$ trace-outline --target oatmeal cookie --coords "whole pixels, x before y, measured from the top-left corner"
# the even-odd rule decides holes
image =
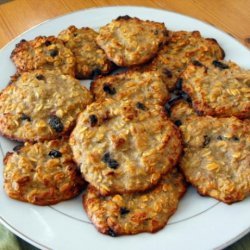
[[[9,197],[34,204],[39,205],[49,205],[57,203],[61,201],[70,199],[78,195],[81,191],[84,185],[84,181],[76,165],[73,160],[72,152],[67,140],[63,139],[64,140],[56,140],[34,143],[36,144],[25,143],[23,147],[18,149],[16,152],[7,153],[4,159],[4,188]]]
[[[153,233],[163,228],[171,216],[175,213],[180,199],[187,189],[183,178],[181,174],[177,172],[177,169],[175,169],[163,177],[158,185],[152,189],[144,193],[138,193],[118,195],[103,197],[99,194],[97,189],[90,185],[83,197],[83,205],[89,217],[93,222],[98,230],[102,233],[112,236],[137,234],[143,232],[148,232]]]
[[[18,77],[0,93],[0,133],[8,138],[20,141],[39,141],[53,139],[60,137],[60,136],[69,132],[75,124],[77,116],[92,100],[92,96],[89,91],[85,87],[81,86],[79,81],[68,75],[62,75],[60,71],[40,70],[29,72],[25,72]]]
[[[104,51],[99,47],[95,41],[96,37],[99,34],[92,29],[88,28],[79,28],[79,29],[74,26],[70,26],[65,30],[62,31],[58,36],[73,53],[76,59],[76,70],[75,74],[77,79],[83,79],[92,78],[93,76],[106,74],[110,71],[112,67],[112,63],[108,59]]]
[[[186,178],[192,185],[196,187],[199,193],[203,195],[207,195],[229,204],[238,201],[243,200],[246,196],[250,195],[250,123],[245,121],[240,120],[234,117],[228,118],[218,118],[209,116],[199,117],[192,117],[186,119],[185,124],[180,127],[183,135],[184,143],[184,155],[180,162],[180,166]]]
[[[61,40],[53,36],[46,37],[44,36],[40,36],[30,41],[22,40],[17,44],[15,49],[11,52],[11,58],[17,68],[18,72],[22,72],[31,71],[37,69],[55,69],[60,70],[64,74],[68,74],[74,76],[75,66],[75,59],[70,49],[66,48]]]
[[[241,69],[239,66],[232,62],[219,61],[215,60],[213,61],[209,61],[204,64],[196,65],[198,64],[190,64],[183,73],[182,77],[183,79],[183,90],[191,96],[194,108],[202,114],[214,116],[225,117],[235,116],[239,118],[250,118],[250,70]]]
[[[142,64],[148,61],[156,55],[159,49],[166,41],[168,36],[168,32],[164,24],[151,21],[147,21],[141,20],[137,18],[133,18],[128,16],[121,16],[114,20],[110,23],[105,26],[100,28],[99,33],[96,39],[98,44],[106,53],[109,59],[119,66],[124,66],[124,67]]]
[[[172,122],[168,120],[161,106],[155,105],[149,109],[145,104],[127,101],[118,103],[108,98],[105,102],[96,102],[88,106],[87,109],[80,114],[76,126],[71,135],[70,142],[76,162],[81,167],[81,171],[85,179],[99,190],[102,195],[140,191],[146,190],[157,183],[162,175],[166,173],[176,165],[182,150],[182,144],[179,131]]]
[[[143,68],[148,69],[157,70],[161,73],[165,80],[166,85],[169,89],[173,89],[179,76],[185,68],[190,61],[196,61],[194,60],[203,61],[212,58],[216,60],[224,58],[224,52],[215,39],[205,38],[202,37],[199,31],[188,32],[184,31],[178,31],[176,32],[171,32],[169,40],[166,45],[162,48],[152,62],[152,63]]]
[[[132,71],[128,71],[120,74],[97,78],[91,85],[91,90],[96,100],[102,100],[107,98],[111,98],[118,101],[123,100],[131,100],[135,99],[139,102],[143,103],[149,107],[153,104],[158,104],[162,105],[168,100],[170,96],[162,79],[159,73],[154,71],[144,72]]]

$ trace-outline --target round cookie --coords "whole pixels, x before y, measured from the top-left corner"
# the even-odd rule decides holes
[[[73,160],[72,152],[67,140],[63,139],[36,143],[34,144],[26,143],[23,147],[18,149],[17,152],[7,153],[4,159],[4,188],[9,197],[34,204],[39,205],[49,205],[57,203],[61,201],[70,199],[80,194],[84,185],[84,182],[76,165]]]
[[[173,89],[179,76],[185,68],[189,62],[194,60],[203,61],[212,58],[216,60],[224,58],[224,52],[215,39],[207,38],[202,37],[199,31],[188,32],[184,31],[178,31],[176,32],[171,32],[169,40],[165,46],[161,49],[157,55],[153,60],[152,63],[145,67],[148,69],[158,70],[162,75],[168,88]]]
[[[148,61],[156,55],[159,49],[166,41],[168,36],[168,32],[164,24],[151,21],[147,21],[141,20],[137,18],[133,18],[126,15],[127,16],[121,16],[114,20],[110,23],[105,26],[100,28],[99,33],[96,39],[98,44],[106,53],[109,59],[115,63],[116,65],[125,67],[142,64]]]
[[[68,74],[74,76],[75,66],[75,59],[70,49],[66,48],[61,40],[53,36],[46,37],[44,36],[40,36],[30,41],[22,40],[17,44],[15,49],[11,52],[11,58],[16,66],[19,73],[39,69],[48,69],[52,70],[56,69],[61,71],[64,74]]]
[[[40,70],[30,72],[26,72],[17,77],[15,81],[8,85],[0,94],[0,133],[8,138],[20,141],[40,141],[58,138],[62,135],[68,133],[74,126],[78,115],[92,100],[92,96],[89,91],[85,87],[81,86],[79,81],[68,75],[62,75],[60,71]]]
[[[91,90],[96,100],[103,100],[107,98],[111,98],[118,101],[123,100],[131,100],[135,99],[139,102],[144,103],[148,107],[154,104],[158,104],[162,105],[168,100],[170,96],[162,79],[159,73],[155,71],[142,72],[134,71],[128,71],[119,74],[102,77],[96,79],[92,82],[91,86]]]
[[[89,217],[100,232],[112,236],[137,234],[143,232],[148,232],[153,233],[163,228],[171,216],[175,213],[180,199],[187,189],[182,175],[175,169],[162,178],[158,185],[152,189],[144,193],[138,193],[117,195],[102,197],[93,186],[89,186],[83,197],[83,205]]]
[[[241,69],[239,66],[232,62],[219,61],[215,60],[213,61],[209,61],[203,64],[198,65],[197,63],[189,65],[183,73],[182,77],[183,79],[183,90],[190,95],[194,108],[202,114],[214,116],[225,117],[235,116],[239,118],[250,118],[250,70]]]
[[[112,67],[112,63],[108,60],[106,55],[104,51],[96,44],[95,40],[98,34],[93,29],[87,28],[79,28],[79,29],[72,25],[65,30],[61,31],[58,37],[64,41],[66,47],[68,47],[73,53],[75,57],[76,61],[76,70],[75,74],[77,79],[84,79],[91,78],[97,75],[101,75],[106,74],[110,71]]]
[[[162,176],[173,168],[177,162],[182,151],[182,144],[179,131],[172,122],[168,120],[161,106],[152,106],[149,110],[142,102],[139,106],[137,102],[126,101],[119,103],[108,99],[104,102],[97,102],[90,105],[79,116],[76,127],[71,134],[70,141],[75,160],[80,167],[83,175],[86,180],[100,191],[102,195],[118,193],[125,193],[145,190],[156,184]]]
[[[180,162],[180,166],[186,178],[192,185],[196,187],[199,193],[203,195],[207,195],[229,204],[235,202],[239,201],[250,195],[250,123],[238,119],[234,117],[228,118],[217,118],[208,116],[200,117],[193,116],[186,119],[184,125],[180,126],[183,135],[184,145],[184,155]]]

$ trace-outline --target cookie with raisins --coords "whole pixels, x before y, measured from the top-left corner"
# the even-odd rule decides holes
[[[70,142],[76,162],[81,167],[81,171],[84,177],[90,184],[94,186],[104,195],[119,193],[125,193],[145,190],[157,184],[161,177],[173,168],[177,162],[182,151],[182,143],[179,131],[175,125],[166,117],[162,106],[155,105],[148,108],[142,103],[138,104],[135,100],[131,101],[127,100],[122,102],[118,102],[111,99],[106,99],[105,101],[97,102],[91,104],[79,115],[76,126],[70,136]]]
[[[219,118],[208,116],[197,117],[191,116],[185,120],[184,124],[180,128],[182,132],[184,143],[184,155],[180,162],[180,166],[186,178],[191,184],[197,188],[198,192],[202,195],[210,196],[214,198],[229,204],[235,202],[240,201],[250,195],[250,126],[249,122],[240,120],[234,117],[228,118]]]
[[[66,74],[74,76],[75,72],[75,59],[73,54],[63,43],[63,41],[53,36],[46,37],[44,36],[38,36],[34,40],[28,41],[23,40],[18,43],[14,49],[11,54],[11,58],[16,66],[19,73],[24,72],[40,69],[61,70],[62,74]]]
[[[222,59],[224,58],[224,52],[215,39],[207,38],[202,37],[199,31],[188,32],[186,31],[179,31],[175,32],[170,33],[169,41],[163,47],[156,56],[151,63],[145,66],[142,70],[149,69],[154,70],[158,70],[162,75],[165,81],[166,85],[169,89],[173,89],[176,85],[177,80],[180,75],[186,67],[190,61],[194,61],[198,65],[207,60],[211,58],[215,60]]]
[[[170,217],[176,212],[179,201],[187,189],[182,174],[175,169],[163,177],[157,186],[147,192],[141,193],[126,194],[103,197],[99,194],[97,189],[92,186],[89,186],[86,192],[83,196],[83,205],[89,217],[92,221],[99,232],[110,235],[110,236],[129,235],[145,232],[153,233],[163,228],[167,223]]]
[[[15,152],[7,153],[4,159],[4,188],[8,196],[14,199],[27,202],[38,205],[51,205],[61,201],[71,199],[81,193],[85,183],[77,167],[73,160],[72,152],[67,139],[63,139],[61,140],[53,140],[44,142],[40,142],[33,144],[27,143]]]
[[[183,84],[183,89],[192,99],[194,108],[201,114],[222,117],[226,117],[235,116],[239,118],[250,118],[250,70],[241,69],[236,63],[231,62],[213,60],[207,62],[201,66],[191,63],[182,74]]]
[[[70,49],[73,53],[76,60],[76,70],[75,74],[76,78],[81,79],[86,79],[109,73],[112,68],[112,63],[108,59],[104,51],[96,44],[95,40],[98,34],[97,32],[90,28],[78,28],[72,25],[65,30],[61,31],[57,37],[64,41],[66,47]]]
[[[60,71],[42,70],[22,73],[20,76],[15,76],[15,80],[2,91],[0,97],[0,133],[8,138],[20,141],[40,141],[58,138],[64,134],[69,133],[75,124],[78,115],[92,100],[92,95],[85,87],[81,86],[79,81],[69,75],[62,75]]]
[[[163,105],[170,97],[169,93],[159,73],[154,71],[143,72],[133,71],[128,71],[119,74],[101,77],[92,82],[91,86],[91,90],[96,100],[103,100],[109,98],[117,101],[128,100],[135,100],[139,103],[143,103],[145,107],[150,108],[151,105],[158,104]]]
[[[154,57],[157,53],[160,48],[166,41],[168,36],[168,32],[164,24],[162,23],[141,20],[137,18],[133,18],[128,16],[121,16],[104,26],[100,28],[99,33],[96,39],[98,44],[105,52],[110,60],[114,62],[116,65],[125,67],[142,64],[148,61]]]

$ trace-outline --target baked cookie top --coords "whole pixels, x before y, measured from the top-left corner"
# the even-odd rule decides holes
[[[103,100],[109,98],[119,101],[124,100],[135,100],[138,102],[144,103],[148,108],[154,104],[158,104],[162,105],[168,100],[170,96],[162,79],[159,73],[155,71],[142,72],[134,71],[128,71],[123,73],[118,74],[99,78],[92,82],[91,86],[91,90],[96,100]]]
[[[183,90],[189,94],[192,100],[194,108],[205,115],[225,117],[235,116],[241,118],[250,118],[250,70],[241,69],[239,66],[232,62],[219,61],[215,60],[213,61],[209,61],[204,64],[196,65],[198,64],[191,64],[187,67],[182,76],[183,78]]]
[[[97,44],[95,40],[98,34],[97,32],[90,28],[77,28],[72,25],[65,30],[61,31],[58,37],[64,41],[66,47],[68,47],[73,53],[75,57],[76,61],[76,73],[75,71],[76,78],[81,79],[92,78],[93,76],[106,74],[110,71],[112,67],[112,63],[108,59],[105,53]]]
[[[142,107],[145,104],[136,105],[135,102],[126,101],[118,103],[108,98],[105,102],[97,102],[90,105],[79,116],[76,126],[71,134],[70,143],[77,164],[81,166],[81,171],[85,179],[94,186],[104,195],[118,193],[122,193],[146,190],[157,183],[162,175],[166,173],[175,166],[182,150],[182,144],[179,131],[172,122],[168,120],[161,106],[156,105],[150,109]]]
[[[137,234],[143,232],[148,232],[152,233],[158,231],[166,225],[169,218],[176,210],[180,199],[187,189],[182,175],[175,169],[163,177],[158,185],[149,191],[143,193],[139,193],[116,195],[103,197],[99,194],[97,189],[90,185],[83,197],[83,205],[89,217],[100,232],[112,236]]]
[[[40,70],[35,70],[37,71],[27,72],[22,74],[18,77],[0,93],[0,133],[8,138],[20,141],[39,141],[57,138],[62,135],[69,132],[75,124],[77,116],[92,100],[92,96],[89,91],[85,87],[81,86],[79,81],[68,75],[62,75],[60,71]]]
[[[64,74],[68,74],[74,76],[75,66],[75,59],[70,49],[66,48],[61,40],[53,36],[46,37],[44,36],[39,36],[30,41],[22,40],[17,44],[15,49],[11,52],[11,58],[17,68],[18,72],[22,72],[31,71],[37,69],[55,69],[60,70]]]
[[[202,37],[199,31],[188,32],[186,31],[177,31],[170,33],[169,41],[166,44],[159,52],[155,58],[153,59],[152,63],[146,67],[150,69],[159,70],[164,78],[167,86],[169,89],[173,89],[175,87],[177,79],[182,72],[190,61],[196,60],[201,61],[207,60],[211,58],[216,60],[224,58],[224,52],[215,39],[207,38]]]
[[[210,196],[226,203],[231,203],[242,200],[250,194],[250,123],[246,121],[242,121],[234,117],[228,118],[217,118],[208,116],[200,117],[193,116],[186,119],[185,124],[180,127],[183,135],[184,145],[184,155],[180,163],[181,168],[186,178],[191,184],[195,186],[200,194]]]
[[[148,61],[155,56],[161,46],[166,42],[168,35],[167,29],[163,23],[148,21],[141,20],[137,18],[133,18],[126,15],[127,16],[121,16],[114,20],[110,23],[100,28],[99,33],[96,39],[98,44],[106,53],[109,59],[119,66],[130,66],[142,64]]]
[[[35,144],[25,143],[23,147],[18,149],[16,148],[16,152],[7,153],[4,159],[4,188],[9,197],[38,205],[49,205],[57,203],[61,201],[71,199],[80,193],[84,185],[84,181],[81,176],[77,167],[73,160],[72,152],[66,139],[62,139],[36,143]]]

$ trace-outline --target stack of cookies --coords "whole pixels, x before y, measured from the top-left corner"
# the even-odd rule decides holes
[[[12,198],[40,205],[53,204],[77,196],[88,185],[83,195],[83,205],[89,217],[100,232],[112,236],[150,232],[155,232],[164,227],[170,217],[176,211],[179,202],[186,190],[186,182],[191,183],[201,195],[210,196],[226,203],[231,203],[242,200],[250,194],[250,71],[242,69],[234,63],[223,61],[225,54],[215,39],[203,38],[199,32],[170,31],[161,23],[123,16],[100,28],[99,33],[89,28],[78,28],[71,26],[56,37],[38,37],[31,41],[21,41],[12,52],[11,57],[17,68],[17,73],[12,77],[9,85],[0,94],[0,133],[8,138],[25,143],[17,145],[12,153],[7,153],[4,160],[4,187],[7,194]],[[89,90],[79,84],[81,79],[93,79]]]

